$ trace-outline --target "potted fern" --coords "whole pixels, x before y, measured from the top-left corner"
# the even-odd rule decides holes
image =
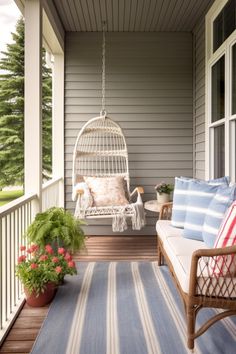
[[[26,235],[30,242],[37,244],[42,250],[47,244],[51,244],[54,248],[61,247],[65,247],[68,251],[74,252],[80,249],[84,244],[84,232],[81,226],[84,223],[80,220],[75,218],[70,212],[58,207],[53,207],[43,212],[37,214],[33,222],[31,223],[26,232]]]

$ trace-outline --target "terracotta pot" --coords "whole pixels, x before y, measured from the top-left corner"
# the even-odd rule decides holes
[[[33,291],[30,295],[27,289],[24,289],[26,297],[26,301],[29,306],[34,307],[42,307],[48,304],[53,298],[55,294],[56,290],[56,284],[51,282],[50,282],[46,284],[46,286],[43,293],[42,291],[38,296],[35,295],[37,294]]]
[[[170,194],[163,193],[159,194],[157,191],[157,199],[158,203],[163,204],[161,203],[166,203],[170,201]]]

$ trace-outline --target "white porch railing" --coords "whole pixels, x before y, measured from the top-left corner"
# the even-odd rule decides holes
[[[34,204],[37,198],[37,195],[32,195],[28,196],[23,196],[15,200],[0,208],[0,345],[5,337],[12,323],[16,317],[20,309],[24,302],[23,291],[22,287],[18,279],[15,275],[15,268],[19,255],[19,246],[23,245],[27,246],[27,240],[24,236],[25,231],[34,218]],[[61,206],[61,198],[63,178],[57,178],[59,179],[52,180],[43,185],[42,198],[42,209],[43,211],[53,206]]]
[[[23,196],[15,200],[0,208],[0,343],[4,337],[11,323],[14,319],[23,300],[22,291],[22,287],[18,279],[15,275],[15,266],[16,266],[19,254],[19,245],[27,245],[27,241],[24,237],[25,231],[33,218],[32,200],[36,199],[36,195],[32,195],[30,196]]]
[[[42,192],[42,211],[46,211],[45,210],[54,206],[63,206],[61,200],[61,195],[63,192],[62,187],[63,189],[63,180],[62,178],[58,178],[49,181],[44,184],[43,183]]]

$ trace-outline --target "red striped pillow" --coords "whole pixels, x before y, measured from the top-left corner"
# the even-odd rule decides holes
[[[216,240],[213,248],[220,248],[230,246],[236,244],[236,202],[235,200],[229,208],[222,223]],[[211,258],[210,262],[210,266],[212,269],[212,275],[223,276],[229,273],[232,274],[236,272],[236,259],[235,255],[228,255],[226,256],[218,256]]]

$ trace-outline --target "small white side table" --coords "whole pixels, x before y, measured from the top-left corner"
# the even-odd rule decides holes
[[[163,204],[157,202],[157,200],[151,200],[144,203],[144,208],[147,210],[158,213],[160,212],[161,207]]]

